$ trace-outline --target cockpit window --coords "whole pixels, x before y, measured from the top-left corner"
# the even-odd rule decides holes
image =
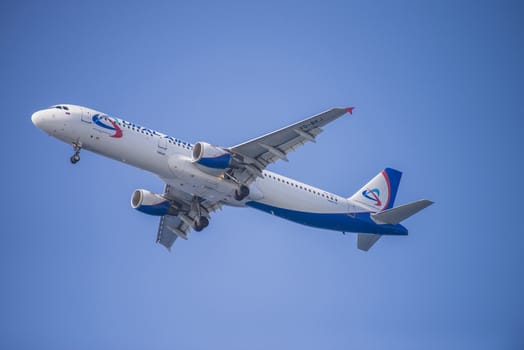
[[[54,106],[49,107],[52,108],[67,110],[68,112],[69,108],[67,106],[56,105]]]

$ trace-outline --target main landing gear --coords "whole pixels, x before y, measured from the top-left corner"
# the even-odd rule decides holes
[[[199,218],[195,220],[194,225],[194,230],[198,232],[202,231],[205,228],[209,225],[209,221],[207,217],[205,216],[200,216]]]
[[[238,201],[242,201],[244,199],[248,196],[250,192],[248,187],[245,185],[240,185],[239,189],[235,190],[234,194],[234,198]]]
[[[80,158],[79,154],[81,150],[81,148],[78,143],[74,142],[73,145],[73,146],[75,153],[70,158],[70,160],[72,164],[76,164],[79,160],[80,162]]]
[[[200,204],[200,198],[194,195],[191,206],[192,211],[196,211],[196,216],[193,223],[193,227],[195,231],[199,232],[201,231],[209,225],[209,221],[208,217],[204,215],[203,210]]]

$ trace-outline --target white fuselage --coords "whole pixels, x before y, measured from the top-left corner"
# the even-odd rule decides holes
[[[268,165],[279,159],[287,160],[286,154],[307,141],[314,141],[322,126],[347,113],[352,113],[353,108],[334,108],[273,132],[230,148],[218,147],[201,141],[193,145],[170,136],[88,108],[74,105],[58,105],[34,113],[31,118],[35,125],[50,135],[73,146],[75,152],[71,158],[72,163],[79,162],[81,149],[85,149],[153,173],[162,179],[166,184],[163,195],[141,189],[135,190],[130,200],[133,208],[150,215],[161,216],[156,241],[169,249],[177,238],[187,239],[187,233],[191,230],[200,231],[209,225],[209,213],[222,205],[247,206],[308,226],[337,231],[358,233],[357,245],[359,249],[367,251],[383,235],[407,235],[408,231],[400,222],[431,204],[429,200],[422,200],[397,207],[393,207],[402,172],[387,167],[348,199],[295,180],[263,169]]]

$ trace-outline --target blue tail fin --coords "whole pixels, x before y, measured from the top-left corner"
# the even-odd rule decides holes
[[[378,212],[392,208],[394,204],[402,174],[401,172],[390,168],[386,168],[377,175],[369,182],[352,196],[349,199],[356,202],[373,212]]]

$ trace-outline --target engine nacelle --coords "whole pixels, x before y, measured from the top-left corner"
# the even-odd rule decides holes
[[[170,215],[177,215],[178,212],[175,206],[168,200],[161,195],[147,190],[142,189],[138,189],[133,192],[131,199],[131,204],[132,208],[142,212],[149,215],[159,216]]]
[[[223,149],[204,142],[199,142],[194,145],[192,154],[192,158],[193,162],[197,165],[203,170],[209,173],[216,174],[222,173],[226,169],[231,165],[232,158],[230,153]]]

